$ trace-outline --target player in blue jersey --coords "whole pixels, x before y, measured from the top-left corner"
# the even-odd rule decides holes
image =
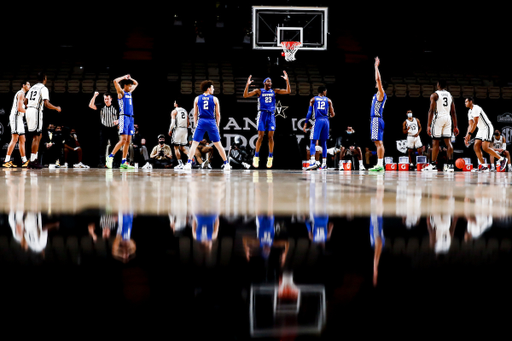
[[[327,88],[324,86],[318,86],[318,95],[312,98],[311,98],[308,112],[303,129],[306,133],[307,124],[311,123],[312,125],[310,133],[310,151],[315,150],[317,141],[319,146],[322,147],[322,155],[323,159],[321,169],[327,169],[327,141],[329,138],[329,117],[335,117],[332,101],[326,96],[327,92]],[[315,154],[312,154],[309,167],[307,167],[307,170],[315,169],[319,167],[319,163],[316,162],[315,158]]]
[[[219,214],[196,214],[192,223],[192,233],[193,239],[201,244],[205,251],[211,251],[213,245],[213,241],[217,239],[219,231]]]
[[[274,134],[276,126],[275,116],[276,102],[275,94],[290,94],[291,90],[288,75],[284,70],[282,78],[286,80],[287,88],[285,89],[272,89],[272,81],[270,78],[266,78],[263,83],[264,87],[256,89],[252,91],[248,91],[249,86],[253,81],[251,80],[252,76],[249,76],[244,92],[243,97],[247,98],[258,94],[258,111],[257,120],[258,138],[255,145],[255,154],[253,160],[253,166],[258,169],[259,165],[259,153],[265,132],[268,131],[268,137],[269,155],[267,159],[267,168],[271,168],[273,163],[274,138]]]
[[[118,227],[117,234],[112,245],[112,253],[113,257],[125,263],[135,256],[136,246],[135,241],[131,238],[131,234],[133,225],[134,214],[132,213],[118,212]]]
[[[215,89],[212,81],[206,80],[201,83],[200,86],[203,94],[196,97],[194,103],[194,123],[195,129],[193,137],[193,141],[189,151],[187,164],[182,168],[185,170],[191,170],[192,160],[194,156],[198,145],[203,139],[205,133],[208,133],[208,137],[213,143],[217,149],[224,163],[222,167],[224,171],[230,171],[231,167],[227,159],[225,151],[220,140],[219,130],[220,118],[220,107],[219,100],[213,94]]]
[[[380,59],[376,56],[374,65],[375,71],[375,76],[377,93],[373,96],[371,110],[371,123],[370,127],[371,133],[371,140],[374,142],[377,149],[377,159],[378,157],[377,165],[369,169],[370,172],[384,172],[384,167],[383,163],[385,150],[383,140],[384,127],[383,112],[387,97],[383,85],[379,69]]]
[[[118,124],[120,139],[107,159],[106,164],[107,168],[112,168],[114,156],[120,148],[123,148],[122,155],[122,162],[120,168],[125,169],[133,169],[134,167],[129,164],[126,160],[132,136],[134,135],[134,125],[133,108],[132,93],[138,85],[138,81],[134,80],[129,74],[117,78],[113,81],[118,95],[119,109],[119,119]]]

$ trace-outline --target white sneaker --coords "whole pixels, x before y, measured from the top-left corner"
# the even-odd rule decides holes
[[[224,164],[223,167],[223,171],[227,172],[231,171],[231,166],[228,162],[227,164]]]
[[[178,164],[175,168],[174,166],[174,170],[182,170],[184,169],[184,165],[182,164]]]
[[[151,170],[153,168],[151,164],[149,162],[145,162],[147,163],[141,168],[144,169]]]
[[[366,168],[365,167],[361,165],[359,168],[359,171],[366,171]]]
[[[320,167],[320,164],[317,160],[316,162],[312,164],[310,162],[310,165],[305,169],[309,171],[310,170],[314,170]]]
[[[183,170],[191,170],[191,166],[192,166],[191,162],[187,162],[183,168]]]
[[[90,167],[86,165],[81,162],[78,164],[80,168],[89,169]]]
[[[429,164],[421,170],[423,171],[421,172],[437,172],[437,168],[436,165],[430,164]]]

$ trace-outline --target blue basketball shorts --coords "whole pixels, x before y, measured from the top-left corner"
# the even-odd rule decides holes
[[[329,120],[327,119],[317,119],[311,129],[310,136],[310,140],[328,141],[329,137]]]
[[[380,117],[372,117],[371,120],[371,125],[370,129],[371,133],[371,140],[374,141],[383,141],[384,127],[384,120]]]
[[[258,131],[275,131],[276,126],[276,122],[274,113],[267,111],[260,111],[258,112],[257,121],[257,127]]]
[[[204,134],[207,133],[210,141],[215,143],[220,141],[220,137],[218,128],[215,119],[205,119],[203,118],[198,120],[197,126],[194,132],[193,139],[194,141],[199,142],[204,138]]]
[[[122,135],[134,135],[134,116],[120,115],[119,117],[119,121],[118,125],[119,129],[119,134]]]

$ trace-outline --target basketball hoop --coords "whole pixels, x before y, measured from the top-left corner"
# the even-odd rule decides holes
[[[292,61],[296,60],[295,55],[295,54],[300,47],[301,47],[302,43],[297,41],[284,41],[279,44],[283,47],[283,56],[285,56],[285,60],[289,62]]]

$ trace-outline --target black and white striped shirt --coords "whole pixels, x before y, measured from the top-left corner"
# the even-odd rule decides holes
[[[118,111],[113,105],[107,106],[106,105],[101,108],[100,112],[101,124],[107,127],[111,127],[115,126],[114,121],[118,120]]]

